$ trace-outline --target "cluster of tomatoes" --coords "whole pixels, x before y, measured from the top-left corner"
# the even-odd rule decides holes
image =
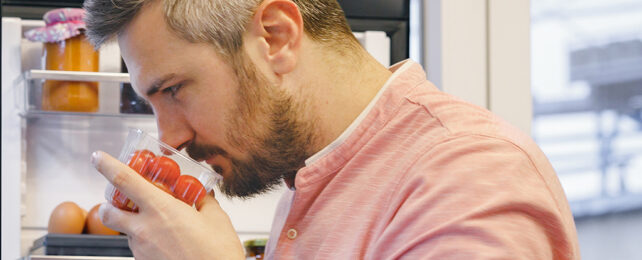
[[[181,175],[179,166],[175,161],[168,157],[164,156],[157,156],[152,152],[148,150],[137,150],[132,155],[127,165],[137,172],[150,182],[154,184],[160,189],[172,195],[176,198],[190,205],[198,204],[206,195],[206,191],[200,181],[194,177],[189,175]],[[139,208],[128,198],[118,190],[115,190],[112,199],[112,204],[121,209],[134,212],[138,212]]]

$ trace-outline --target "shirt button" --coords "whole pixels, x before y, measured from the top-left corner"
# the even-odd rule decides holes
[[[292,228],[287,231],[287,237],[292,240],[296,238],[297,234],[297,230],[293,228]]]

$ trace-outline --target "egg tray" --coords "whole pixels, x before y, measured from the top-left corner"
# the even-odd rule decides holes
[[[128,245],[127,237],[123,235],[98,235],[76,234],[48,234],[34,241],[30,254],[58,255],[79,256],[112,256],[131,257],[133,255]]]

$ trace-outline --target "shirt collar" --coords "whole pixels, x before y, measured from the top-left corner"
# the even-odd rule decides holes
[[[404,95],[413,87],[426,80],[425,73],[420,65],[411,60],[406,60],[389,67],[392,74],[368,105],[359,115],[342,133],[338,138],[305,161],[306,166],[298,170],[295,178],[294,183],[284,182],[290,190],[294,190],[314,181],[336,171],[353,156],[368,139],[381,129],[400,105]],[[397,91],[389,90],[393,88]]]
[[[381,88],[378,92],[376,96],[370,101],[368,105],[350,125],[343,131],[341,135],[331,143],[315,154],[305,160],[305,165],[308,166],[312,164],[325,155],[332,151],[341,144],[353,133],[357,126],[361,124],[368,113],[369,113],[380,98],[383,93],[388,89],[392,82],[394,82],[396,78],[410,67],[414,63],[410,60],[406,60],[398,63],[390,67],[389,70],[393,73],[386,82]]]

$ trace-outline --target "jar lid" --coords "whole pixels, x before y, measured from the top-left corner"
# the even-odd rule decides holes
[[[267,239],[251,239],[253,240],[248,240],[244,242],[244,246],[247,248],[248,247],[259,247],[263,246],[264,247],[266,245]]]
[[[84,9],[78,8],[62,8],[60,9],[56,9],[49,11],[43,16],[46,26],[30,30],[25,33],[25,36],[28,40],[38,42],[60,42],[78,35],[82,33],[87,28],[84,21],[85,13]]]

